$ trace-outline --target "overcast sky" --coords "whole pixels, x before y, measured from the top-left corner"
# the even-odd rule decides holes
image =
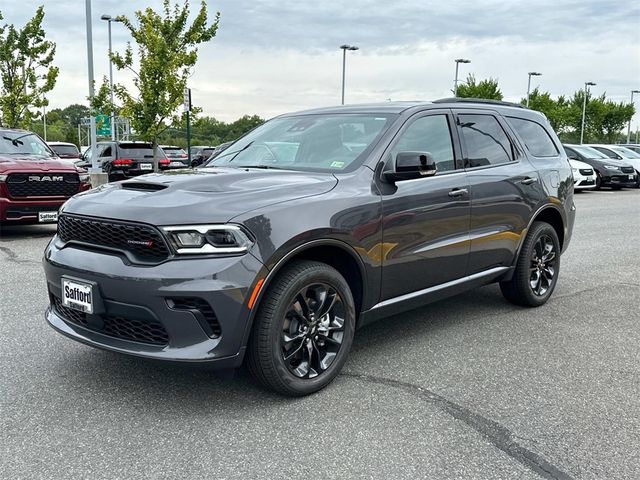
[[[587,81],[597,82],[592,92],[620,101],[629,101],[631,89],[640,89],[640,2],[636,0],[595,0],[569,1],[555,0],[501,1],[365,0],[208,0],[209,12],[221,11],[222,16],[217,37],[199,49],[199,60],[190,83],[194,103],[204,109],[204,114],[230,121],[246,113],[269,117],[289,111],[340,103],[342,57],[338,46],[344,43],[360,46],[360,51],[347,53],[347,103],[413,99],[433,99],[451,96],[456,58],[468,58],[473,63],[461,66],[461,78],[472,72],[477,78],[496,77],[506,100],[518,101],[526,95],[527,71],[540,71],[544,75],[533,79],[532,88],[537,85],[555,95],[570,95]],[[57,43],[56,65],[61,68],[57,84],[50,96],[52,108],[85,102],[88,94],[84,0],[1,0],[0,7],[6,22],[22,25],[42,2],[45,6],[45,27],[48,37]],[[108,73],[107,24],[99,19],[102,13],[133,16],[134,11],[148,6],[160,8],[161,0],[93,0],[94,65],[97,80]],[[129,37],[122,25],[113,24],[114,50],[123,50]],[[115,70],[115,82],[129,83],[129,75]],[[633,128],[640,124],[640,114],[635,115]],[[197,10],[199,2],[191,1],[192,11]],[[636,106],[640,110],[640,95],[636,95]]]

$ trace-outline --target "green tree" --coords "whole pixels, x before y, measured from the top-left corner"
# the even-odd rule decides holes
[[[541,112],[546,116],[554,130],[557,132],[563,131],[569,123],[569,113],[567,100],[562,96],[555,100],[551,97],[550,92],[541,92],[537,87],[530,93],[529,100],[529,108]],[[526,106],[526,98],[522,98],[521,104]]]
[[[472,98],[485,99],[502,100],[503,96],[498,86],[498,79],[489,78],[478,82],[473,74],[469,74],[465,82],[459,85],[457,89],[457,96],[464,98]]]
[[[135,26],[126,16],[118,17],[130,33],[138,49],[138,57],[135,65],[133,49],[129,43],[124,53],[115,52],[110,56],[114,64],[119,70],[130,70],[134,75],[133,83],[137,92],[132,95],[125,86],[119,85],[114,86],[114,92],[122,104],[121,112],[130,119],[133,128],[142,139],[153,142],[154,150],[154,170],[158,169],[157,148],[159,135],[172,124],[181,122],[177,111],[183,100],[183,92],[192,68],[197,62],[197,45],[209,41],[216,35],[220,14],[216,13],[213,22],[208,26],[206,1],[201,2],[199,11],[192,23],[188,25],[189,8],[187,0],[182,5],[176,4],[172,6],[170,0],[164,0],[161,15],[150,8],[134,13],[137,21]]]
[[[40,5],[32,19],[27,22],[23,28],[18,29],[12,24],[5,24],[0,27],[0,110],[2,117],[2,124],[9,127],[28,127],[32,119],[40,115],[38,110],[49,104],[44,95],[54,88],[58,74],[58,68],[52,65],[57,45],[45,38],[45,32],[42,27],[42,21],[44,17],[44,7]],[[0,20],[4,19],[0,13]]]

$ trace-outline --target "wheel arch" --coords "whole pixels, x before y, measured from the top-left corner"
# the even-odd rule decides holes
[[[367,289],[367,277],[364,262],[354,249],[345,242],[334,239],[316,239],[303,244],[293,249],[275,263],[258,288],[258,292],[248,317],[242,346],[247,344],[252,330],[255,317],[265,293],[269,288],[275,278],[282,269],[295,260],[313,260],[325,263],[336,269],[347,281],[352,293],[356,310],[356,323],[363,309],[364,296]]]
[[[560,249],[562,252],[566,235],[566,228],[564,219],[558,208],[556,206],[548,204],[541,207],[536,211],[530,220],[526,228],[522,233],[520,241],[518,246],[517,251],[512,263],[512,267],[514,267],[520,255],[521,250],[523,246],[525,238],[534,222],[539,221],[545,222],[551,225],[557,233],[560,244]]]

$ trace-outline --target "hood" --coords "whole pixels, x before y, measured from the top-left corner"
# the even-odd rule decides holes
[[[569,160],[570,165],[574,168],[581,169],[592,169],[592,166],[584,162],[578,160],[570,159]]]
[[[107,185],[77,195],[67,202],[63,212],[161,225],[207,223],[224,223],[243,213],[273,204],[326,193],[335,187],[337,180],[332,174],[244,168],[204,168],[193,170],[179,170],[141,176],[134,179]]]
[[[591,158],[583,160],[591,165],[596,165],[601,167],[605,165],[609,165],[618,167],[622,167],[622,166],[626,167],[631,166],[628,162],[614,159]]]
[[[64,160],[59,158],[45,157],[34,155],[6,155],[0,154],[0,173],[27,172],[75,172],[77,171],[73,163],[68,160]]]

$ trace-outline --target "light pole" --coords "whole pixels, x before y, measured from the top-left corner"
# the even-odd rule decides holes
[[[89,98],[92,103],[94,96],[94,81],[93,58],[92,31],[92,19],[91,0],[85,0],[86,14],[87,57],[88,63]],[[90,140],[91,162],[92,163],[91,170],[92,173],[99,173],[98,165],[96,155],[96,124],[95,115],[92,108],[90,108]]]
[[[471,61],[467,59],[463,59],[461,58],[459,59],[455,59],[456,67],[455,71],[454,86],[453,93],[454,91],[454,97],[457,97],[458,79],[459,64],[461,63],[466,64],[471,63]]]
[[[630,142],[631,130],[631,119],[630,117],[628,124],[627,144],[631,143]],[[631,93],[631,105],[634,105],[634,94],[636,93],[640,93],[640,90],[632,90]]]
[[[528,85],[527,89],[526,106],[529,107],[530,90],[531,82],[531,77],[534,76],[541,76],[542,74],[538,72],[528,72]]]
[[[346,59],[346,50],[355,51],[360,47],[345,44],[338,47],[343,50],[342,74],[342,89],[341,104],[344,105],[345,97],[345,81]]]
[[[597,84],[593,82],[585,82],[584,92],[583,105],[582,116],[581,129],[580,140],[580,144],[583,144],[584,131],[585,125],[586,110],[586,106],[588,91],[588,87],[590,86],[594,86]]]
[[[121,21],[107,14],[103,14],[100,19],[108,22],[108,42],[109,46],[108,50],[109,58],[109,72],[110,94],[110,100],[112,107],[114,103],[113,84],[113,76],[111,56],[112,54],[112,35],[111,22],[117,22]],[[111,124],[111,137],[113,141],[117,140],[116,135],[115,116],[115,112],[112,111],[110,114]]]
[[[43,128],[44,140],[46,143],[47,139],[47,130],[46,111],[46,99],[43,99],[43,103],[42,107],[43,111]]]

